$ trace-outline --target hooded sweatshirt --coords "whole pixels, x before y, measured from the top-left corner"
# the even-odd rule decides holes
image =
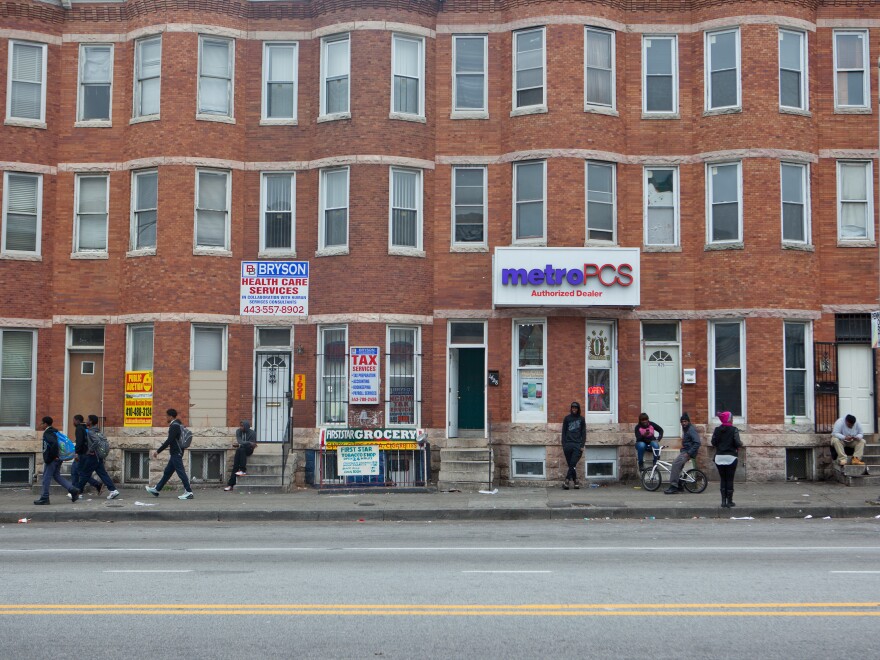
[[[236,441],[240,446],[249,445],[256,445],[256,433],[251,428],[250,422],[248,420],[244,420],[240,423],[243,427],[236,430]]]
[[[585,445],[586,435],[586,426],[584,417],[580,413],[580,405],[575,402],[570,407],[577,407],[577,414],[570,414],[565,417],[562,424],[562,432],[561,441],[563,445],[573,445],[582,449]]]
[[[42,437],[42,452],[44,463],[49,464],[59,458],[59,445],[57,435],[57,431],[53,426],[48,426],[44,431]]]

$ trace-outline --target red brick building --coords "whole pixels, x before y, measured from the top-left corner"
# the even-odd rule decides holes
[[[635,472],[632,426],[643,409],[676,437],[681,411],[708,432],[721,408],[733,411],[747,446],[740,474],[752,480],[826,476],[829,427],[841,413],[855,413],[869,434],[876,431],[876,364],[870,344],[870,312],[878,309],[877,188],[880,6],[867,0],[734,1],[326,0],[126,0],[122,2],[7,0],[0,7],[0,157],[2,208],[0,258],[0,484],[20,482],[40,468],[37,421],[48,413],[68,430],[73,413],[100,412],[114,448],[108,466],[126,484],[149,478],[147,452],[164,434],[164,408],[176,407],[197,435],[189,468],[206,483],[224,476],[230,434],[242,418],[252,419],[266,444],[290,438],[297,482],[316,479],[310,460],[321,427],[428,428],[435,479],[458,481],[462,448],[492,451],[496,480],[530,483],[562,478],[559,425],[573,399],[582,402],[588,422],[587,477],[621,478]],[[308,313],[287,304],[281,315],[240,312],[240,281],[244,262],[309,262]],[[152,428],[125,427],[123,378],[131,370],[152,370],[155,384]],[[378,404],[353,403],[348,356],[351,347],[380,347]]]

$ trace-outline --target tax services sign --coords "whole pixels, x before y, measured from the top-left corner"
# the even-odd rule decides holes
[[[547,307],[622,306],[634,307],[640,305],[640,252],[638,248],[562,248],[498,247],[493,257],[493,305],[522,307],[537,306]]]

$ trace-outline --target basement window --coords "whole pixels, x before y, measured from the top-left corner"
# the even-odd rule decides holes
[[[543,446],[511,446],[511,468],[512,478],[537,479],[544,479],[546,474],[545,466],[546,464],[546,448]]]

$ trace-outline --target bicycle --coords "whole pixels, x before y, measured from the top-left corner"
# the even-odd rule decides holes
[[[663,482],[661,470],[666,471],[668,479],[671,474],[672,463],[659,459],[661,450],[668,446],[662,446],[658,448],[652,448],[655,460],[654,466],[641,472],[641,482],[644,489],[651,492],[658,490]],[[707,488],[708,480],[704,472],[693,466],[690,470],[683,470],[679,477],[679,482],[688,492],[696,494],[701,493]],[[691,459],[695,467],[695,459]]]

